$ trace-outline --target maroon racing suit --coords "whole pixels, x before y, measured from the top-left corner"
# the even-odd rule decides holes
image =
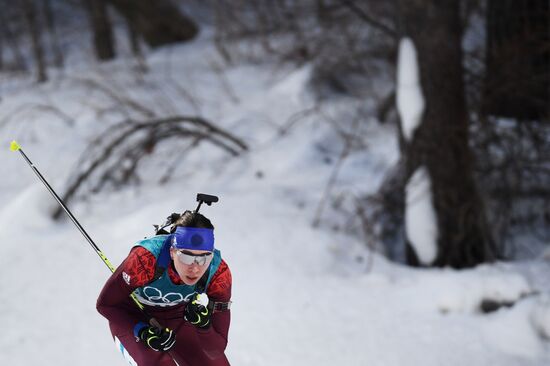
[[[171,366],[175,365],[184,366],[227,366],[229,363],[224,353],[227,343],[230,320],[230,309],[214,309],[211,316],[211,325],[206,329],[200,329],[184,320],[183,315],[186,302],[170,307],[161,307],[144,305],[146,313],[154,318],[164,327],[171,328],[176,334],[176,344],[167,352],[158,352],[151,349],[142,341],[135,341],[134,328],[138,322],[148,322],[147,316],[139,309],[130,296],[138,287],[143,287],[154,280],[156,264],[155,256],[144,248],[139,246],[133,248],[128,256],[107,281],[97,300],[97,310],[108,320],[112,335],[121,345],[121,351],[126,351],[134,361],[129,363],[141,366]],[[230,303],[232,281],[230,269],[223,260],[205,289],[210,301]],[[183,284],[172,263],[167,270],[171,280],[176,285]]]

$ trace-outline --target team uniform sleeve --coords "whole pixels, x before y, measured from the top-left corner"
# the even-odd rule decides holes
[[[225,350],[228,340],[228,334],[230,323],[230,310],[214,312],[211,317],[211,327],[205,330],[198,330],[198,335],[202,345],[203,349],[208,356],[214,359],[220,356]],[[210,301],[223,302],[229,302],[231,298],[232,277],[228,265],[223,260],[218,269],[214,275],[207,289],[207,294]]]
[[[154,277],[155,257],[145,249],[141,247],[136,247],[131,250],[129,255],[110,277],[105,284],[98,298],[96,306],[98,312],[108,319],[113,330],[118,333],[118,328],[121,331],[126,331],[133,328],[139,321],[148,321],[130,297],[131,293],[137,288],[146,284]]]

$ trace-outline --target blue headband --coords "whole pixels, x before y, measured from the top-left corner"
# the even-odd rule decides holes
[[[176,231],[171,238],[171,244],[173,248],[180,249],[214,251],[214,236],[213,229],[188,227],[177,227]]]

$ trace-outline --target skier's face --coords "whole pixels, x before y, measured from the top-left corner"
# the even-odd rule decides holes
[[[171,257],[174,263],[176,269],[182,281],[187,285],[192,285],[196,284],[206,271],[208,268],[213,256],[212,252],[197,250],[177,250],[172,248],[170,251]]]

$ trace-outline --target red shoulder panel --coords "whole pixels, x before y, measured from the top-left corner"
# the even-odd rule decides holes
[[[132,249],[124,263],[122,276],[123,276],[126,283],[133,287],[140,287],[145,285],[153,279],[155,272],[156,259],[153,254],[146,249],[138,246]]]
[[[217,301],[221,301],[226,302],[230,300],[231,296],[232,278],[230,270],[226,262],[223,259],[217,270],[213,276],[207,289],[207,295]]]

